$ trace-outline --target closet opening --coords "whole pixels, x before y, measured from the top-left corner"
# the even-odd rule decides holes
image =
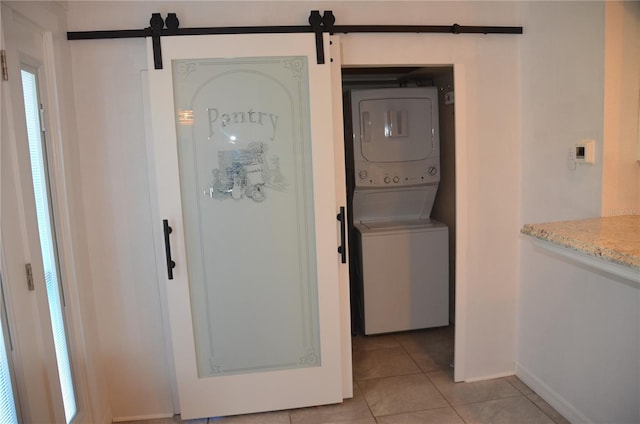
[[[418,331],[437,333],[450,339],[450,352],[440,352],[440,359],[453,365],[453,345],[455,317],[456,247],[455,93],[453,65],[417,67],[342,67],[346,184],[347,196],[352,333],[355,337]],[[429,221],[446,226],[445,234],[438,236],[412,236],[407,234],[421,232],[422,224]],[[438,113],[421,118],[430,108],[430,101]],[[430,143],[433,136],[437,145],[426,148],[420,143]],[[429,315],[429,309],[438,309],[437,318]],[[422,91],[432,99],[421,101]],[[410,141],[415,137],[422,141]]]

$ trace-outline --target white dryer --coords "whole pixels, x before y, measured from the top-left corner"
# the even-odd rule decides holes
[[[435,88],[399,88],[394,89],[356,90],[351,91],[351,115],[353,129],[354,187],[352,198],[352,210],[354,233],[353,241],[357,254],[358,286],[364,334],[376,334],[448,325],[448,227],[429,218],[440,178],[437,92]]]

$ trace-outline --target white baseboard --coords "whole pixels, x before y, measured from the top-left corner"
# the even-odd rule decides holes
[[[109,410],[105,411],[104,411],[102,420],[97,421],[100,422],[107,424],[108,423],[112,423],[113,421],[111,414]]]
[[[516,362],[516,376],[519,378],[537,394],[571,423],[575,423],[596,424],[590,420],[570,403],[538,378],[531,372],[527,368]]]
[[[488,380],[507,377],[515,375],[516,374],[512,371],[508,372],[507,372],[489,375],[485,376],[469,378],[464,380],[465,382],[470,383],[480,381]]]
[[[167,414],[159,414],[143,415],[123,417],[114,417],[112,422],[115,422],[140,421],[147,420],[160,419],[171,418],[174,416],[171,412]]]

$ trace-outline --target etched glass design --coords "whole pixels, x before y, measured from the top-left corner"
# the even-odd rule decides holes
[[[280,370],[321,365],[320,353],[310,127],[308,67],[305,57],[176,60],[172,63],[183,217],[198,372],[201,377]]]

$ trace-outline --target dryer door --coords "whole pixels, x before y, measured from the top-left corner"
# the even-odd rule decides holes
[[[358,101],[357,108],[359,112],[359,141],[362,157],[368,162],[400,162],[424,160],[434,153],[434,147],[437,143],[434,118],[437,105],[426,89],[416,89],[417,93],[412,90],[401,96],[393,97],[375,96]]]

